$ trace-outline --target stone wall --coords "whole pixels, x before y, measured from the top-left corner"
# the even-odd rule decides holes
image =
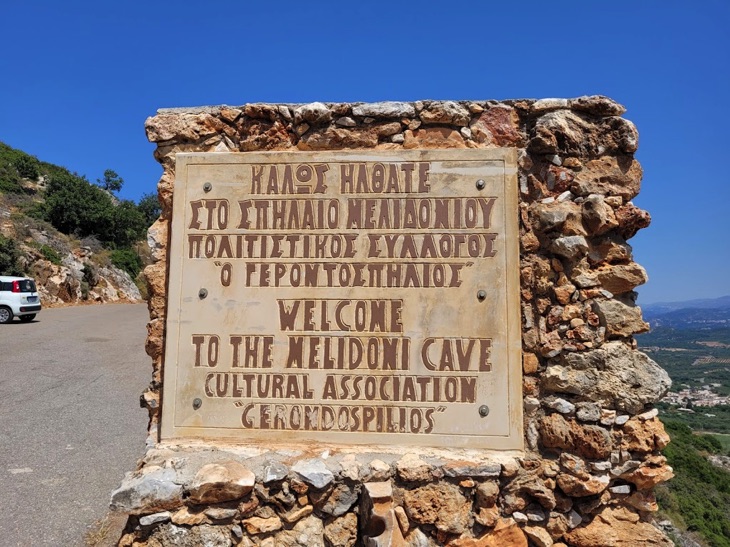
[[[670,387],[667,374],[638,350],[632,336],[647,330],[632,289],[646,281],[646,271],[633,261],[629,238],[649,224],[650,216],[633,205],[643,172],[634,157],[639,139],[634,124],[621,117],[625,108],[606,97],[595,96],[574,99],[346,104],[269,105],[163,110],[146,122],[147,137],[158,145],[155,156],[165,169],[158,186],[163,212],[148,234],[155,262],[145,270],[150,292],[147,351],[153,360],[153,379],[142,399],[150,414],[148,455],[112,496],[112,506],[131,515],[119,545],[449,545],[453,546],[558,545],[602,546],[671,545],[650,522],[656,503],[652,489],[673,476],[660,451],[669,440],[651,405]],[[521,284],[525,453],[432,450],[384,451],[309,446],[269,447],[157,442],[163,360],[168,232],[171,210],[176,152],[455,148],[511,147],[519,151]]]

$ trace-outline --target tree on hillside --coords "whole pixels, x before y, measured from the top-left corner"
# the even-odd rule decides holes
[[[156,193],[146,193],[139,199],[138,208],[143,215],[145,216],[148,226],[155,222],[161,213],[161,207]]]
[[[39,162],[36,158],[26,154],[19,154],[15,162],[15,166],[20,176],[28,179],[35,180],[40,176]]]
[[[97,179],[97,185],[103,189],[109,192],[118,192],[123,187],[124,181],[114,170],[108,169],[104,171],[104,175],[103,179]]]
[[[107,191],[88,182],[85,177],[65,172],[60,172],[52,175],[46,190],[45,201],[42,207],[42,217],[63,233],[70,234],[80,237],[96,236],[110,248],[128,247],[145,236],[148,225],[146,216],[132,200],[122,200],[116,203]]]
[[[114,207],[111,197],[100,188],[91,184],[83,177],[67,173],[57,173],[52,176],[47,187],[44,207],[45,211],[45,219],[52,223],[58,230],[64,233],[77,235],[81,237],[95,234],[102,235],[98,231],[107,229]]]
[[[137,241],[145,237],[148,225],[144,215],[133,201],[129,200],[124,200],[114,207],[112,218],[111,232],[107,234],[105,240],[111,243],[117,248],[130,246]]]

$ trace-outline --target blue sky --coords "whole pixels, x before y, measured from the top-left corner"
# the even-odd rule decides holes
[[[678,1],[525,1],[517,2],[413,1],[224,1],[210,2],[129,0],[125,2],[36,0],[32,2],[8,2],[2,7],[0,73],[0,141],[96,180],[110,167],[126,180],[121,196],[132,200],[154,190],[161,171],[142,125],[158,108],[256,102],[279,102],[539,98],[605,94],[624,104],[640,133],[639,159],[645,169],[642,193],[634,202],[651,213],[654,223],[631,240],[636,260],[648,269],[650,282],[639,289],[639,304],[730,295],[730,184],[724,133],[730,126],[730,3],[726,0]]]

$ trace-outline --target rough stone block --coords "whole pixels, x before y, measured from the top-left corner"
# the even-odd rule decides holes
[[[425,486],[404,492],[405,510],[410,520],[416,523],[434,525],[438,530],[452,534],[460,534],[466,531],[469,523],[470,505],[462,493],[459,487],[446,483],[439,483]]]
[[[566,534],[566,539],[570,545],[579,545],[583,547],[633,547],[639,545],[648,545],[660,547],[670,547],[674,544],[659,530],[647,522],[641,522],[639,515],[623,507],[605,507],[590,523],[575,528]]]
[[[317,489],[323,489],[334,481],[334,475],[326,466],[322,460],[316,459],[309,460],[300,460],[293,465],[292,469],[303,481]]]
[[[641,309],[633,305],[629,304],[613,299],[606,300],[597,300],[594,304],[594,311],[599,316],[602,325],[606,327],[607,334],[611,337],[626,337],[636,334],[649,331],[649,327],[648,323],[644,322],[642,318]]]
[[[572,419],[568,420],[559,414],[552,414],[543,418],[540,422],[540,428],[541,440],[546,447],[574,451],[581,456],[591,459],[602,459],[607,457],[611,454],[612,441],[608,431],[599,426],[589,425],[582,425]]]
[[[176,483],[176,474],[173,469],[165,468],[153,468],[149,467],[138,476],[131,475],[125,478],[120,487],[112,493],[110,507],[114,510],[133,514],[148,513],[161,510],[172,509],[182,504],[183,486]]]
[[[583,396],[609,409],[616,409],[634,413],[640,412],[646,404],[658,401],[667,391],[671,385],[671,381],[667,373],[646,355],[631,349],[621,342],[610,342],[595,350],[564,355],[548,367],[542,377],[541,382],[542,387],[549,392],[568,393]]]
[[[206,464],[198,471],[193,480],[188,486],[190,500],[195,504],[217,503],[239,499],[253,490],[255,479],[254,473],[238,462],[234,461]]]

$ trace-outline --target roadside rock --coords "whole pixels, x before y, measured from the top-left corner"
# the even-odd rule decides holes
[[[619,196],[629,201],[638,194],[643,173],[639,163],[631,158],[625,157],[604,156],[600,158],[588,161],[576,175],[570,187],[571,192],[579,196],[588,196],[592,194],[601,194],[607,196]]]
[[[621,478],[634,484],[640,490],[648,490],[653,488],[657,485],[667,481],[674,477],[673,469],[666,464],[666,459],[662,456],[653,456],[648,458],[638,467],[633,470],[621,475]]]
[[[150,468],[139,475],[128,475],[119,488],[112,493],[110,507],[114,510],[133,514],[150,513],[176,508],[182,503],[183,487],[175,482],[176,474],[174,470],[169,468]]]
[[[591,476],[586,480],[581,479],[572,475],[565,473],[561,473],[557,479],[557,483],[561,490],[567,495],[573,497],[580,497],[596,495],[602,492],[608,487],[609,481],[608,476],[600,477]]]
[[[313,125],[327,123],[332,120],[332,113],[327,106],[319,102],[315,102],[300,106],[294,110],[294,121],[296,125],[305,122]]]
[[[527,473],[523,471],[503,488],[502,493],[502,503],[507,513],[510,513],[524,509],[533,500],[537,501],[543,508],[550,510],[554,509],[556,505],[555,493],[550,489],[540,477],[533,473]]]

